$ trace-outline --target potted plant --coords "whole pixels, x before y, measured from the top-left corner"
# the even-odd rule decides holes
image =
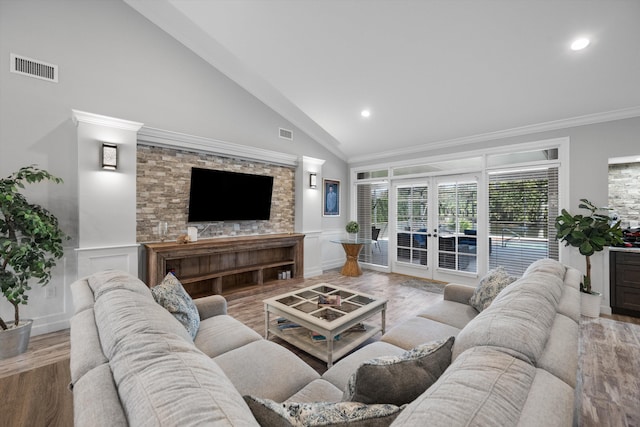
[[[359,231],[359,224],[355,221],[349,221],[346,225],[345,230],[346,228],[347,233],[355,239],[356,236]]]
[[[582,314],[592,317],[599,317],[601,293],[592,291],[591,280],[591,256],[595,253],[601,251],[608,246],[622,243],[622,231],[619,220],[612,225],[610,217],[603,212],[608,208],[598,208],[586,199],[580,199],[579,208],[588,210],[589,214],[585,215],[578,214],[572,215],[563,209],[555,221],[555,226],[558,240],[565,242],[565,246],[572,246],[578,248],[580,253],[586,257],[586,274],[581,285],[582,297]]]
[[[51,271],[57,261],[63,254],[62,240],[67,236],[60,230],[57,218],[43,207],[29,202],[19,190],[24,188],[25,183],[31,184],[46,180],[60,184],[62,180],[32,165],[24,167],[5,178],[0,180],[0,291],[14,308],[14,322],[6,322],[0,316],[0,359],[14,356],[27,350],[30,335],[32,320],[20,320],[19,307],[28,303],[27,291],[31,289],[30,283],[33,279],[43,286],[47,284],[51,278]]]

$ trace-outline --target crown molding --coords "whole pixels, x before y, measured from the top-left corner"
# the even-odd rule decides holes
[[[348,159],[349,163],[367,162],[370,161],[387,159],[394,156],[413,155],[426,152],[432,150],[507,138],[554,130],[594,124],[637,117],[640,117],[640,106],[629,108],[580,116],[567,119],[557,120],[499,131],[440,141],[402,149],[355,156]]]
[[[131,121],[82,111],[72,109],[72,118],[77,128],[80,123],[84,123],[120,129],[137,132],[144,125],[143,123]]]
[[[238,158],[266,163],[295,167],[298,163],[298,156],[224,141],[203,137],[143,126],[138,133],[138,144],[182,149],[213,154],[225,157]]]

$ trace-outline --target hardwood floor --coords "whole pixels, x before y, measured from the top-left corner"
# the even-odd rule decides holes
[[[640,426],[640,322],[640,318],[615,315],[593,319],[582,317],[579,350],[580,362],[576,395],[577,425],[583,427],[607,426],[616,427]],[[73,426],[72,395],[67,388],[69,380],[69,330],[31,338],[29,353],[0,362],[0,427]],[[331,270],[320,276],[304,280],[292,280],[263,286],[261,289],[241,292],[228,296],[228,313],[262,334],[264,333],[264,316],[262,300],[292,290],[323,282],[327,282],[388,298],[387,324],[389,328],[413,316],[427,306],[439,300],[442,296],[399,284],[410,278],[402,275],[378,273],[366,270],[362,276],[356,278],[341,276],[337,270]],[[291,347],[279,340],[274,340],[293,350],[319,372],[327,370],[324,363]]]

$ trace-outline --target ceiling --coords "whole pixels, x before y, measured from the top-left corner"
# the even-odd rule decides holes
[[[352,162],[383,158],[393,153],[411,153],[437,147],[556,128],[640,115],[640,1],[634,0],[198,0],[124,0],[134,8],[337,155]],[[590,38],[592,44],[582,51],[572,51],[568,46],[579,36]],[[370,118],[360,116],[362,109],[370,109]]]

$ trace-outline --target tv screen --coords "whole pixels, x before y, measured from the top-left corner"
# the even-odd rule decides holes
[[[269,220],[270,216],[273,181],[273,176],[247,174],[199,168],[192,168],[188,215],[188,222],[202,222],[248,220]]]

